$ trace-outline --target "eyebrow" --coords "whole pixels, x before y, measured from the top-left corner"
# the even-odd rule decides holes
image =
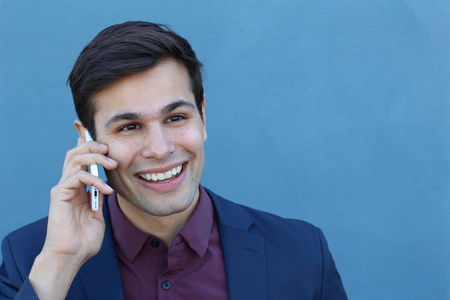
[[[125,112],[123,113],[119,113],[115,115],[109,119],[108,120],[105,125],[105,127],[109,127],[113,125],[114,123],[127,120],[137,120],[142,119],[142,114],[130,112]]]
[[[105,127],[109,127],[113,125],[114,123],[122,121],[138,120],[142,120],[144,116],[140,113],[130,112],[121,112],[123,113],[118,113],[113,116],[109,118],[105,125]],[[196,106],[190,102],[186,100],[177,100],[165,106],[161,109],[161,114],[166,114],[171,112],[181,107],[185,107],[189,109],[194,111],[196,110]]]
[[[186,100],[177,100],[165,106],[161,111],[163,114],[167,114],[180,107],[185,107],[189,109],[190,110],[195,110],[196,108],[196,106],[190,102]]]

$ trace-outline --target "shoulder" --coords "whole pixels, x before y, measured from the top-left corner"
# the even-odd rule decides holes
[[[42,248],[45,240],[47,224],[47,218],[44,218],[20,228],[7,235],[2,242],[2,253],[5,260],[9,258],[13,259],[18,265],[19,269],[26,269],[31,268],[35,258],[38,255]]]
[[[245,230],[247,229],[251,232],[266,238],[280,241],[280,237],[296,240],[308,240],[309,244],[313,243],[320,247],[322,234],[319,228],[310,223],[302,220],[286,218],[267,212],[236,203],[217,195],[210,190],[206,189],[212,200],[219,216],[219,222],[223,225],[235,226]]]
[[[207,190],[214,204],[218,217],[225,262],[230,261],[252,267],[245,259],[238,260],[233,258],[239,255],[240,246],[244,249],[253,249],[255,255],[261,254],[263,258],[259,263],[265,264],[268,287],[268,294],[277,295],[272,297],[278,299],[291,299],[293,295],[302,295],[307,298],[334,299],[347,299],[340,277],[322,231],[317,227],[305,221],[284,218],[276,215],[231,202]],[[246,243],[251,241],[252,248],[247,247]],[[222,232],[227,233],[223,238]],[[256,239],[260,242],[253,243]]]
[[[12,242],[21,244],[26,243],[35,243],[44,242],[41,240],[45,238],[47,226],[47,217],[46,217],[24,226],[12,232],[5,237]]]

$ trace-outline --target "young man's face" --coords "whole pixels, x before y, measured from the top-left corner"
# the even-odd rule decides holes
[[[204,166],[204,142],[207,136],[204,123],[195,103],[195,99],[190,87],[190,78],[184,66],[173,60],[166,60],[148,71],[123,78],[94,95],[97,111],[94,116],[98,141],[109,146],[108,156],[118,162],[118,167],[114,170],[106,172],[110,184],[118,194],[119,204],[130,205],[154,216],[166,216],[185,211],[197,204],[198,196],[198,187]]]

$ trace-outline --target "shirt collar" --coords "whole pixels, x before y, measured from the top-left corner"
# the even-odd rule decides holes
[[[199,200],[196,208],[188,221],[179,234],[197,254],[201,257],[203,257],[208,247],[211,231],[213,227],[214,217],[214,211],[211,199],[203,187],[200,184],[199,189]]]
[[[210,198],[204,188],[200,184],[199,189],[199,201],[190,218],[179,234],[194,251],[202,258],[206,252],[214,220],[214,209]],[[144,246],[147,239],[154,236],[142,231],[133,225],[125,216],[118,205],[116,191],[108,197],[108,205],[110,212],[113,233],[116,245],[128,261],[132,262],[140,252]]]
[[[128,261],[132,262],[136,257],[142,249],[147,239],[150,235],[147,233],[142,231],[133,225],[125,216],[118,205],[116,191],[108,197],[108,205],[110,212],[113,233],[116,245]]]

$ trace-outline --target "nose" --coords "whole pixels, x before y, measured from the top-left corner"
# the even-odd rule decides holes
[[[153,126],[147,130],[145,138],[143,142],[144,143],[142,153],[142,155],[146,158],[163,159],[175,151],[175,144],[171,135],[172,134],[160,126]]]

